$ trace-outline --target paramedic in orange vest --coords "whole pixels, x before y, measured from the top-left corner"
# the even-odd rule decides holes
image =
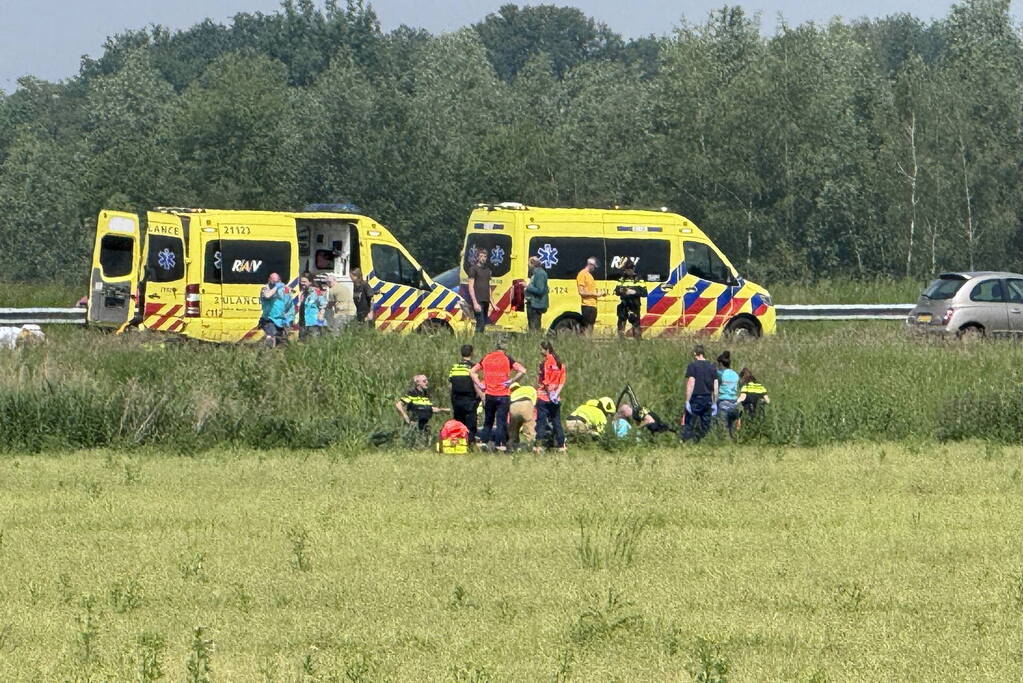
[[[561,453],[566,451],[564,431],[561,420],[561,406],[560,395],[566,380],[565,366],[555,351],[553,344],[545,339],[539,345],[544,356],[539,369],[537,387],[537,439],[536,452],[541,452],[545,442],[551,440]]]
[[[525,368],[506,353],[504,341],[498,341],[495,350],[485,356],[469,370],[474,383],[484,385],[484,418],[483,427],[479,434],[480,449],[487,449],[492,441],[498,451],[507,451],[507,428],[510,403],[510,385],[525,374]],[[478,376],[482,370],[483,380]]]

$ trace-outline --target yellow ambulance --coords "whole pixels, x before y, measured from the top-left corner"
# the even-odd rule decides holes
[[[490,323],[500,330],[523,331],[527,329],[524,301],[529,257],[536,256],[549,274],[550,307],[543,317],[543,328],[556,332],[578,331],[583,326],[576,277],[590,257],[596,257],[600,264],[593,276],[600,294],[595,333],[610,334],[616,332],[618,298],[613,292],[627,262],[634,265],[637,279],[646,282],[647,296],[642,300],[641,321],[644,336],[669,336],[686,333],[759,337],[776,331],[775,311],[771,297],[764,288],[739,276],[727,258],[695,224],[678,214],[660,211],[542,208],[510,203],[478,206],[469,217],[461,258],[460,282],[463,297],[468,298],[466,270],[481,250],[486,250],[492,278]]]
[[[90,324],[122,330],[134,325],[146,330],[173,333],[200,340],[229,343],[259,340],[260,290],[274,271],[296,296],[300,274],[308,271],[313,277],[331,274],[340,284],[352,287],[351,271],[359,267],[375,293],[373,304],[376,328],[398,332],[462,331],[470,327],[459,294],[434,282],[386,228],[369,217],[328,207],[304,212],[274,212],[167,208],[148,212],[144,228],[136,214],[104,210],[99,213],[91,273],[87,319]]]

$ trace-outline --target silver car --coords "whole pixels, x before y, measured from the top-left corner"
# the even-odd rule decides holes
[[[942,274],[927,287],[908,317],[907,324],[911,329],[923,332],[961,336],[1016,335],[1023,334],[1023,275],[1005,272],[959,272]]]

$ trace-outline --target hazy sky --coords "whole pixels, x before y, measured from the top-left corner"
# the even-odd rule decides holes
[[[0,90],[13,91],[18,77],[29,74],[52,81],[76,75],[82,54],[99,56],[106,36],[158,23],[173,28],[186,28],[208,16],[222,22],[238,12],[273,12],[279,5],[279,0],[0,0]],[[668,33],[683,17],[700,22],[710,10],[726,4],[740,4],[752,11],[761,11],[767,29],[774,27],[779,12],[792,24],[809,20],[824,21],[838,14],[848,18],[906,12],[922,17],[944,16],[953,0],[848,0],[844,4],[829,0],[630,0],[545,0],[549,3],[575,6],[626,36]],[[437,33],[473,23],[511,0],[377,0],[372,3],[386,31],[404,23]],[[1023,0],[1013,0],[1012,5],[1015,16],[1023,17]],[[515,4],[543,4],[519,1]]]

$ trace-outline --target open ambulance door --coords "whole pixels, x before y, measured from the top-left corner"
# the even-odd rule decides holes
[[[137,289],[141,273],[141,235],[138,216],[134,214],[105,210],[101,210],[98,217],[91,270],[87,312],[88,324],[120,330],[135,318],[137,305]]]
[[[162,212],[147,212],[147,230],[143,253],[144,275],[139,288],[142,305],[142,327],[149,330],[168,332],[181,332],[184,323],[186,274],[186,230],[189,218]]]

